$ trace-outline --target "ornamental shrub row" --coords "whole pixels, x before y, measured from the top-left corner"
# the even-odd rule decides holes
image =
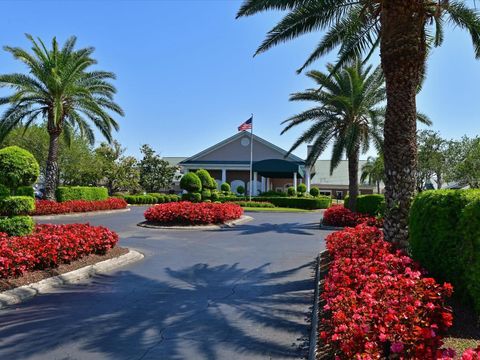
[[[257,201],[268,202],[272,203],[275,207],[283,207],[305,209],[309,210],[320,209],[326,209],[330,207],[332,201],[330,197],[322,196],[314,198],[290,197],[276,197],[278,196],[270,197],[263,197],[262,196],[258,197],[252,198],[253,201]]]
[[[57,188],[56,193],[56,198],[58,202],[62,202],[74,200],[86,200],[93,201],[104,200],[108,199],[108,192],[107,188],[101,187],[91,187],[75,186],[69,187],[63,186]]]
[[[81,212],[123,209],[127,207],[127,203],[122,198],[110,198],[106,200],[96,201],[75,200],[63,202],[58,202],[46,200],[37,200],[36,202],[35,211],[31,214],[36,215],[42,215],[63,214]]]
[[[31,234],[34,228],[34,223],[33,219],[29,216],[15,216],[9,217],[0,218],[0,233],[4,233],[13,236],[21,236]]]
[[[453,287],[449,284],[438,285],[433,278],[423,277],[419,266],[410,258],[399,252],[395,252],[390,243],[384,241],[382,231],[375,227],[360,225],[355,228],[349,228],[332,234],[327,237],[327,247],[331,260],[321,296],[325,302],[324,310],[328,316],[323,320],[328,330],[320,332],[321,340],[332,345],[336,351],[338,359],[422,359],[427,360],[446,359],[451,350],[446,350],[445,354],[440,349],[442,336],[452,324],[453,317],[451,309],[446,305],[446,298],[452,295]]]
[[[243,207],[262,208],[275,208],[275,206],[270,202],[250,201],[235,201],[231,203],[233,203]]]
[[[356,211],[363,214],[367,214],[373,216],[375,216],[382,213],[383,207],[384,209],[385,199],[384,195],[378,194],[369,194],[365,195],[357,195],[357,207]],[[349,195],[346,195],[344,198],[345,207],[348,207]]]
[[[155,205],[147,210],[144,214],[147,221],[158,224],[169,225],[200,225],[226,223],[226,221],[237,219],[241,217],[243,213],[243,209],[238,205],[230,203],[195,203],[182,201],[182,202]]]
[[[434,276],[439,279],[450,282],[455,286],[457,293],[461,297],[472,301],[476,311],[480,314],[480,190],[437,190],[422,192],[415,198],[411,208],[409,225],[410,233],[410,246],[413,257],[418,261]]]
[[[353,212],[347,208],[341,205],[334,205],[325,211],[323,215],[322,222],[323,225],[338,227],[353,227],[357,225],[365,223],[370,226],[383,227],[383,220],[378,218],[360,213]]]
[[[125,195],[121,197],[129,204],[138,205],[146,204],[150,205],[153,204],[162,203],[175,202],[180,200],[179,196],[175,194],[166,194],[154,193],[150,193],[145,195]]]
[[[32,235],[8,237],[5,233],[0,234],[0,278],[18,277],[28,271],[47,269],[55,267],[63,263],[69,263],[89,254],[104,254],[110,249],[114,247],[118,241],[118,235],[105,227],[93,227],[86,224],[73,224],[69,225],[37,225]]]

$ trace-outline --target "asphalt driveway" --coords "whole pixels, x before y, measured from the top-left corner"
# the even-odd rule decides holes
[[[324,248],[323,238],[329,233],[318,229],[319,213],[251,213],[255,220],[235,228],[213,231],[178,231],[140,228],[135,225],[142,220],[144,208],[134,207],[131,212],[110,215],[65,218],[60,222],[88,222],[109,227],[120,233],[122,246],[134,248],[145,254],[144,260],[105,276],[97,276],[84,283],[60,288],[55,293],[39,296],[26,303],[0,311],[0,359],[16,360],[23,359],[65,360],[70,359],[137,359],[213,359],[301,359],[306,354],[309,332],[309,318],[313,300],[315,255]]]

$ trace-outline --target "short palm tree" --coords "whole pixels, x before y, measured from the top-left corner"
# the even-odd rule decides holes
[[[371,185],[375,184],[377,188],[377,193],[380,193],[380,186],[381,182],[384,182],[385,176],[383,156],[373,157],[369,156],[367,159],[366,163],[362,166],[361,171],[361,175],[360,180],[363,184],[366,180]]]
[[[94,144],[94,134],[91,124],[95,126],[110,143],[112,139],[112,130],[118,130],[118,124],[110,114],[114,113],[123,116],[123,110],[112,100],[116,90],[109,80],[115,79],[114,73],[95,70],[89,71],[89,68],[97,63],[91,56],[95,48],[75,49],[76,37],[70,37],[61,49],[55,37],[52,41],[51,50],[47,48],[40,38],[36,40],[31,36],[27,35],[32,44],[32,53],[17,47],[4,47],[4,49],[26,65],[29,71],[28,75],[19,73],[0,75],[0,87],[8,87],[14,90],[13,94],[0,98],[0,105],[10,105],[0,119],[0,141],[14,128],[21,124],[27,127],[39,119],[46,122],[50,140],[45,176],[45,198],[53,200],[58,182],[58,164],[59,138],[63,135],[68,139],[76,128]]]
[[[329,144],[333,142],[330,170],[331,174],[346,154],[348,161],[349,185],[349,208],[355,210],[357,197],[359,189],[359,154],[367,152],[372,141],[380,149],[382,142],[384,111],[382,104],[386,98],[382,70],[378,67],[372,72],[372,66],[363,66],[359,60],[354,63],[336,72],[330,77],[328,73],[317,71],[311,71],[307,73],[308,77],[315,81],[317,88],[309,89],[303,92],[295,93],[290,97],[290,101],[312,101],[318,103],[316,107],[309,109],[284,121],[287,125],[282,132],[282,134],[294,127],[307,122],[312,122],[310,126],[297,140],[291,148],[290,153],[303,143],[311,143],[312,146],[306,161],[308,166],[312,165],[323,152]],[[329,72],[333,70],[333,65],[327,65]]]
[[[402,248],[408,247],[408,217],[411,200],[415,191],[416,157],[416,95],[425,73],[425,67],[429,47],[440,46],[444,38],[444,25],[448,23],[468,31],[471,35],[476,57],[480,58],[480,17],[477,11],[467,6],[464,1],[442,0],[245,0],[236,17],[248,16],[267,10],[287,10],[287,14],[268,34],[256,53],[261,53],[278,44],[293,39],[310,32],[325,30],[323,37],[300,70],[309,65],[322,56],[334,50],[338,51],[338,67],[360,56],[370,57],[376,48],[380,46],[380,57],[386,83],[387,101],[384,133],[385,149],[384,155],[386,175],[386,212],[384,224],[385,238]]]

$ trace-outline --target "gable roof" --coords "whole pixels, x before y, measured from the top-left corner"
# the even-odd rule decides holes
[[[202,151],[180,162],[179,164],[186,164],[195,161],[204,156],[245,136],[252,136],[248,131],[241,131],[230,137]],[[253,133],[253,138],[256,142],[260,143],[273,150],[285,156],[287,153],[287,151],[258,136]],[[292,154],[290,154],[285,158],[291,161],[298,162],[303,164],[304,160]]]

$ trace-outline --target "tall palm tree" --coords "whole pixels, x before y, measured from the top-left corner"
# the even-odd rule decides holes
[[[329,78],[329,74],[318,71],[311,71],[307,73],[308,77],[316,82],[317,88],[309,89],[303,92],[295,93],[290,97],[290,101],[312,101],[318,103],[316,107],[309,109],[282,122],[289,124],[283,129],[282,134],[294,127],[307,122],[312,122],[311,126],[298,138],[289,151],[290,153],[303,143],[313,143],[306,161],[308,166],[312,165],[331,142],[333,145],[330,167],[331,174],[346,154],[348,161],[349,187],[349,208],[355,211],[359,185],[359,154],[367,152],[372,141],[380,151],[382,140],[384,110],[381,105],[386,96],[382,72],[380,66],[373,71],[371,66],[364,67],[360,61],[345,67],[336,72]],[[329,72],[333,70],[333,65],[327,65]]]
[[[267,10],[287,10],[287,14],[268,34],[256,53],[261,53],[278,44],[298,37],[303,34],[320,30],[326,30],[320,42],[299,71],[324,55],[334,50],[338,50],[338,67],[360,56],[370,57],[376,48],[380,46],[380,57],[386,83],[387,103],[384,133],[385,143],[386,198],[386,211],[384,230],[386,238],[402,248],[408,247],[408,215],[412,197],[415,191],[416,157],[416,94],[424,76],[427,56],[429,48],[442,45],[444,35],[443,29],[446,22],[470,32],[476,57],[480,58],[480,17],[477,11],[465,5],[465,1],[441,0],[245,0],[236,17],[248,16]]]
[[[91,124],[95,126],[110,143],[112,139],[112,130],[118,130],[119,126],[110,114],[114,113],[123,116],[123,110],[112,100],[116,90],[109,80],[115,79],[115,75],[110,72],[88,69],[97,63],[91,56],[94,51],[92,47],[75,50],[76,38],[71,36],[61,49],[55,37],[52,41],[51,50],[47,48],[41,39],[35,40],[32,36],[27,34],[27,38],[32,42],[32,53],[20,48],[7,46],[3,48],[27,66],[29,75],[19,73],[0,75],[0,87],[8,87],[14,90],[13,94],[0,98],[0,105],[10,105],[0,119],[0,141],[15,127],[22,124],[27,128],[38,119],[45,121],[49,135],[49,148],[45,176],[45,198],[53,200],[58,183],[58,162],[59,138],[63,135],[68,140],[76,128],[93,144],[94,134]]]
[[[383,156],[379,155],[377,158],[369,156],[367,159],[366,163],[362,166],[361,171],[361,175],[360,180],[362,183],[368,180],[369,185],[375,184],[377,188],[377,193],[380,193],[380,184],[385,181],[385,174]]]

